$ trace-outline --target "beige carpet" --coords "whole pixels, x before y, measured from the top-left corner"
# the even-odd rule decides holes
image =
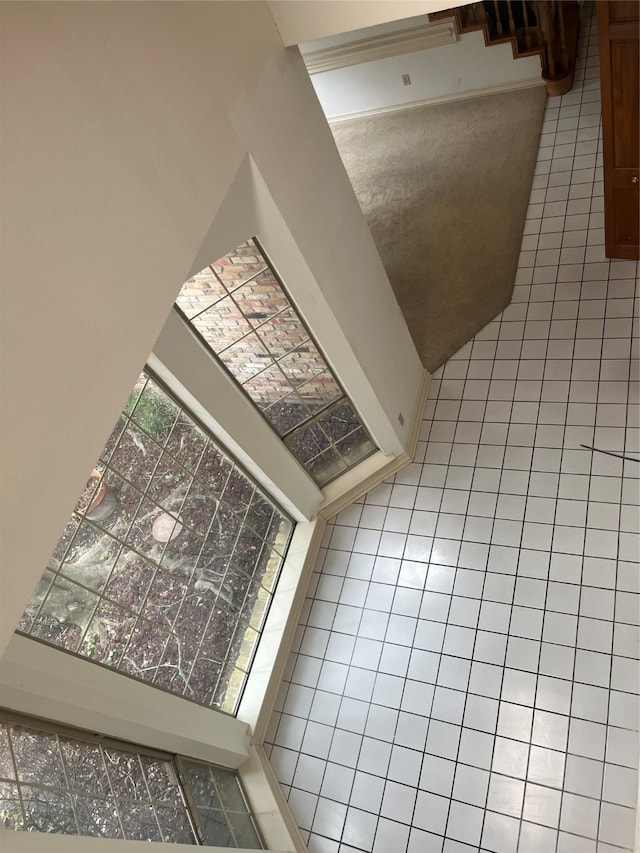
[[[510,303],[539,140],[546,95],[543,86],[332,124],[335,140],[417,348],[427,369],[434,370]]]

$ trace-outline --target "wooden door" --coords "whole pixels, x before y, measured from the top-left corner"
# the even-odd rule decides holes
[[[607,256],[612,258],[639,259],[640,240],[639,191],[640,159],[639,149],[640,131],[639,109],[640,95],[639,68],[639,16],[640,4],[635,0],[598,0],[597,5],[599,34],[603,137],[605,213],[605,248]]]

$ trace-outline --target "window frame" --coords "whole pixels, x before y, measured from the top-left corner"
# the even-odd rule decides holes
[[[278,567],[271,588],[268,592],[268,601],[261,618],[259,628],[252,628],[257,636],[250,653],[245,670],[237,667],[237,661],[229,659],[222,661],[222,671],[231,664],[234,672],[244,672],[242,683],[233,703],[233,710],[229,711],[214,705],[208,705],[188,695],[176,693],[161,685],[146,681],[132,674],[76,651],[64,648],[37,636],[33,636],[26,630],[16,629],[16,633],[42,644],[56,648],[62,652],[88,661],[101,667],[120,674],[132,680],[148,684],[154,688],[233,717],[237,716],[250,677],[251,671],[263,634],[274,598],[295,530],[296,522],[246,469],[242,463],[190,408],[155,372],[150,366],[146,365],[140,375],[146,374],[178,408],[186,413],[223,454],[271,504],[290,526],[286,543],[281,552],[272,550],[280,558]],[[235,616],[236,630],[243,614],[240,610]],[[103,600],[103,591],[98,594],[99,601]],[[119,415],[115,428],[123,415]],[[200,642],[202,638],[197,636],[196,640]],[[137,489],[136,483],[132,482],[133,487]],[[70,517],[74,518],[75,508]],[[64,558],[60,562],[61,567],[64,563]],[[44,605],[45,597],[39,607]],[[156,443],[151,435],[150,440]]]
[[[176,777],[178,790],[192,828],[194,841],[193,845],[184,845],[185,849],[190,846],[208,846],[200,815],[184,763],[186,759],[207,767],[233,774],[235,778],[249,818],[262,847],[257,849],[266,849],[264,839],[253,813],[237,770],[200,759],[135,743],[34,715],[14,711],[0,706],[0,722],[11,724],[77,741],[99,745],[105,748],[150,758],[169,763],[172,767]],[[66,837],[90,838],[96,836],[70,835],[59,833],[37,833],[42,836],[59,835]],[[116,842],[130,840],[107,836],[105,838]],[[168,843],[155,841],[151,843],[162,845]]]
[[[181,321],[188,330],[211,355],[217,364],[265,423],[269,430],[275,434],[286,450],[321,490],[336,481],[363,462],[380,451],[370,431],[325,353],[320,345],[258,236],[254,234],[245,240],[254,243],[265,265],[264,269],[271,273],[310,340],[323,360],[333,380],[341,391],[341,397],[331,401],[305,420],[281,434],[266,416],[266,409],[262,410],[233,374],[218,354],[176,301],[174,305],[174,309]],[[322,481],[318,480],[315,476],[299,458],[289,445],[295,436],[314,425],[332,410],[346,404],[351,407],[359,420],[359,428],[363,430],[372,448],[357,461],[339,472]],[[255,279],[265,270],[259,270],[250,276],[237,287],[239,288]],[[218,277],[213,267],[215,260],[206,265],[203,269],[210,268],[213,275]],[[326,450],[334,448],[339,442],[333,441]],[[275,358],[267,368],[279,364]],[[214,305],[224,297],[220,297],[210,304]],[[203,308],[200,313],[204,313],[209,308]],[[227,294],[233,299],[233,291]]]

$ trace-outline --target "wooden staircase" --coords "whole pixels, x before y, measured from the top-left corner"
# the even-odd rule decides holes
[[[431,21],[453,18],[458,33],[462,34],[479,30],[483,32],[485,45],[511,43],[514,59],[539,54],[548,95],[555,96],[564,94],[572,88],[579,29],[579,9],[576,0],[485,0],[428,14]]]

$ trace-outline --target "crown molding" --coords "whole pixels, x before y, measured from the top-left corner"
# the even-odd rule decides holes
[[[363,63],[450,44],[459,40],[453,20],[445,20],[345,43],[341,45],[301,53],[309,74],[315,74]]]

